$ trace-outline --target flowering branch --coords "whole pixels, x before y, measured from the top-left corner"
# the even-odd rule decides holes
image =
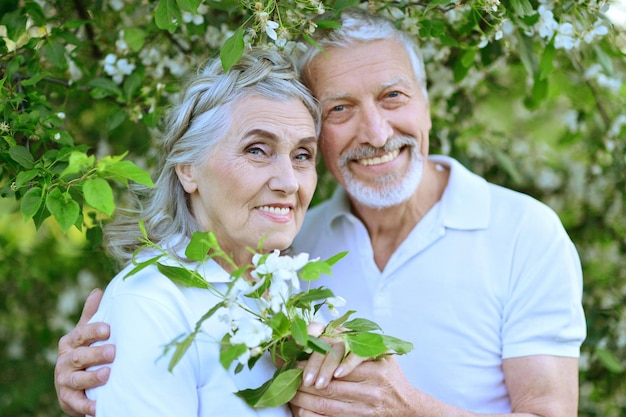
[[[220,247],[214,234],[198,232],[193,235],[185,251],[185,256],[199,265],[213,258],[220,258],[232,267],[233,271],[225,293],[219,291],[198,273],[179,261],[173,266],[160,262],[165,257],[176,260],[173,256],[149,240],[144,227],[140,224],[143,246],[136,253],[148,247],[159,254],[143,262],[133,261],[135,268],[128,273],[127,277],[150,265],[156,265],[159,271],[176,283],[208,290],[222,300],[207,311],[197,322],[193,331],[177,338],[165,347],[164,355],[172,353],[168,368],[170,372],[177,365],[200,332],[205,321],[216,315],[229,329],[220,339],[220,362],[225,369],[238,373],[246,366],[252,369],[262,355],[267,354],[275,364],[282,364],[271,379],[258,388],[243,390],[235,393],[253,407],[274,407],[287,403],[295,394],[301,382],[302,370],[295,368],[297,362],[308,358],[313,351],[325,354],[331,352],[331,346],[323,339],[334,338],[346,344],[346,355],[350,352],[365,358],[374,358],[389,354],[405,354],[412,350],[412,344],[382,333],[378,325],[366,319],[348,320],[355,311],[349,311],[328,323],[322,335],[315,337],[307,334],[307,326],[321,317],[322,308],[338,316],[335,308],[346,303],[341,297],[335,297],[330,289],[322,287],[300,291],[300,281],[309,282],[319,279],[322,274],[330,274],[332,266],[348,253],[342,252],[325,261],[309,260],[309,255],[305,253],[294,256],[281,256],[278,250],[268,253],[254,253],[251,265],[237,267],[234,262]],[[249,306],[245,299],[255,301],[255,307]],[[262,241],[257,251],[261,252]]]

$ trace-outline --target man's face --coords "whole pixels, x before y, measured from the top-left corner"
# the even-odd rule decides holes
[[[378,40],[372,42],[353,45],[348,48],[330,48],[316,57],[308,67],[309,86],[321,103],[323,119],[320,148],[328,169],[353,198],[368,207],[386,207],[403,202],[414,193],[421,179],[422,165],[428,153],[428,135],[431,125],[428,103],[417,80],[405,49],[396,40]]]

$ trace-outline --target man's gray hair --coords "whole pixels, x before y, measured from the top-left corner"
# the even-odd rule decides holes
[[[396,28],[393,22],[384,17],[373,15],[366,10],[355,8],[350,8],[343,11],[340,19],[341,27],[336,29],[317,29],[313,37],[320,47],[309,46],[298,61],[298,66],[303,76],[303,82],[309,86],[308,68],[315,57],[325,49],[334,47],[347,48],[355,44],[388,39],[395,39],[404,47],[408,55],[418,82],[426,99],[428,98],[427,91],[427,82],[424,64],[419,47],[415,39],[407,33]]]
[[[299,75],[292,60],[277,51],[261,47],[248,49],[236,64],[225,74],[219,59],[212,60],[189,79],[178,104],[171,109],[165,123],[164,132],[157,144],[160,159],[154,188],[136,187],[135,193],[131,193],[135,208],[117,210],[115,221],[104,228],[108,252],[123,264],[131,260],[133,252],[140,246],[138,222],[143,219],[149,239],[161,245],[170,245],[169,250],[176,251],[199,227],[190,210],[189,199],[178,179],[175,169],[177,165],[196,165],[204,163],[215,145],[225,138],[235,118],[231,111],[236,103],[253,96],[284,102],[296,99],[303,103],[313,118],[317,137],[321,124],[318,104],[309,91],[299,80]]]

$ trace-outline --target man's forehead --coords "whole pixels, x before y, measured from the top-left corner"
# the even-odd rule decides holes
[[[391,88],[398,86],[404,86],[408,87],[413,86],[414,82],[404,76],[397,76],[393,78],[379,83],[372,86],[371,90],[367,93],[378,94],[382,93]],[[339,91],[330,91],[330,87],[324,91],[320,92],[318,99],[319,102],[339,101],[352,98],[354,94],[353,92],[340,90],[346,86],[339,86],[335,88]],[[359,89],[359,93],[363,91],[363,89]]]

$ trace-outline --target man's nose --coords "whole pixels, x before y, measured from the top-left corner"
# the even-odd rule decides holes
[[[363,106],[361,112],[361,118],[359,122],[359,133],[358,138],[361,143],[370,145],[377,148],[382,147],[393,134],[393,130],[390,124],[385,111],[381,109],[374,103],[368,103]]]

